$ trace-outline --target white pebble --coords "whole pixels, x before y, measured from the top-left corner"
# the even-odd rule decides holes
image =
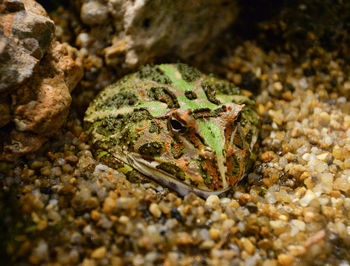
[[[211,208],[216,206],[220,204],[220,200],[218,196],[216,195],[210,195],[206,200],[205,206]]]
[[[316,198],[316,196],[314,192],[310,190],[307,190],[307,191],[303,198],[299,200],[300,205],[302,205],[304,207],[308,206],[311,201]]]

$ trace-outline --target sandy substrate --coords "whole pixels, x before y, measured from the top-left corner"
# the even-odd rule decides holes
[[[192,194],[182,198],[154,183],[127,180],[124,175],[96,161],[83,129],[82,120],[76,117],[77,110],[73,109],[66,127],[50,142],[35,155],[31,155],[13,166],[1,164],[3,193],[16,196],[5,202],[3,209],[12,208],[4,217],[11,241],[5,243],[11,261],[20,264],[42,264],[127,265],[301,265],[313,264],[350,265],[350,102],[341,92],[349,83],[344,61],[321,49],[312,51],[298,64],[287,53],[265,52],[252,42],[246,42],[232,50],[219,67],[227,78],[247,89],[259,89],[249,92],[256,98],[258,111],[262,118],[262,127],[259,158],[249,176],[230,192],[219,197],[212,196],[204,200]],[[79,104],[84,99],[75,99]]]

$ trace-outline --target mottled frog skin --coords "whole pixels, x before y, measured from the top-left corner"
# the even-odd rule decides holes
[[[144,66],[139,72],[126,76],[114,84],[104,89],[89,106],[84,119],[86,130],[96,150],[96,156],[102,161],[120,169],[126,169],[130,166],[144,175],[173,190],[183,195],[193,192],[203,197],[213,194],[219,194],[231,188],[246,174],[256,157],[256,153],[259,124],[259,118],[254,109],[254,102],[243,95],[239,89],[229,82],[210,75],[205,75],[195,69],[184,64],[163,64],[154,66]]]

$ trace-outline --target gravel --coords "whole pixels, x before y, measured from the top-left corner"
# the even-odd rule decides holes
[[[296,62],[289,54],[275,51],[266,52],[254,42],[245,42],[238,46],[230,48],[229,55],[221,62],[220,72],[238,85],[259,88],[253,95],[262,123],[259,157],[248,177],[231,191],[223,195],[209,197],[206,201],[193,194],[182,197],[147,180],[128,180],[124,175],[96,161],[79,117],[80,109],[94,94],[91,90],[76,96],[75,104],[65,128],[43,148],[14,165],[1,164],[1,174],[2,189],[9,192],[14,187],[19,206],[17,216],[23,219],[12,241],[6,242],[6,249],[13,263],[104,265],[264,265],[303,265],[312,264],[349,265],[350,261],[350,109],[350,103],[341,92],[349,86],[349,74],[342,59],[320,48],[310,48],[309,55]],[[102,13],[96,15],[102,22],[106,16]],[[94,17],[87,13],[83,19],[88,20]],[[6,212],[6,219],[11,220],[11,212]]]

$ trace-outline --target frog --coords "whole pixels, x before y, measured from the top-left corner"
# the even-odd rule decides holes
[[[134,171],[184,196],[192,192],[203,198],[213,195],[218,195],[231,189],[249,172],[257,157],[260,120],[255,108],[255,102],[232,83],[211,74],[204,74],[195,68],[183,63],[148,65],[141,67],[139,71],[128,75],[102,90],[90,104],[85,114],[84,125],[87,134],[93,146],[97,159],[125,173]]]

